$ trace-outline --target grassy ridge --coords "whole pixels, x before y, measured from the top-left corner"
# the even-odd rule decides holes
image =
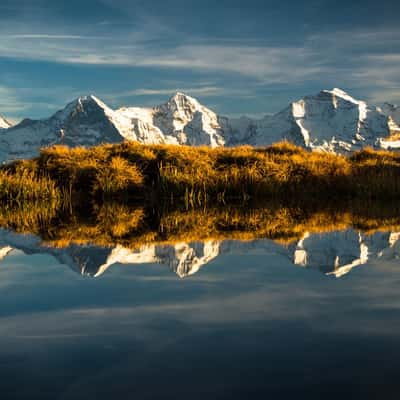
[[[323,199],[335,197],[360,198],[397,198],[400,194],[400,154],[386,151],[363,150],[349,158],[325,153],[309,152],[288,143],[281,143],[265,148],[240,147],[234,148],[217,148],[159,145],[142,145],[135,143],[124,143],[112,145],[71,149],[61,146],[44,149],[38,158],[5,166],[0,171],[0,199],[66,198],[93,199],[117,198],[160,201],[178,199],[193,207],[212,202],[223,203],[233,201],[264,198],[304,197]]]

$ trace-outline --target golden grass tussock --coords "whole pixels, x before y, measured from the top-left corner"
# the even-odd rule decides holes
[[[138,167],[136,165],[132,165],[125,159],[119,156],[114,156],[108,165],[104,165],[97,169],[95,177],[95,182],[93,186],[94,193],[98,191],[107,196],[111,196],[115,193],[130,192],[135,189],[140,190],[144,183],[144,178]]]
[[[23,163],[20,163],[14,166],[14,170],[0,169],[0,201],[25,201],[49,199],[55,200],[60,198],[61,193],[55,182],[50,177],[45,174],[39,175],[28,166]]]

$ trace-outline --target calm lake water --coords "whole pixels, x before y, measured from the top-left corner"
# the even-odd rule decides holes
[[[398,234],[380,233],[368,235],[350,231],[307,236],[289,246],[262,239],[254,242],[210,241],[203,243],[183,243],[170,246],[143,246],[132,253],[122,248],[108,248],[75,245],[64,249],[42,248],[39,238],[2,232],[2,259],[0,269],[0,399],[102,399],[119,398],[152,399],[235,399],[258,398],[287,399],[398,399],[400,364],[400,244]]]

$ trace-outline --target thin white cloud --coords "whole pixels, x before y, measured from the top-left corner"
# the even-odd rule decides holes
[[[183,89],[176,87],[177,88],[157,89],[139,88],[131,91],[125,92],[121,95],[126,96],[143,96],[166,95],[170,95],[178,91],[191,94],[203,94],[211,96],[216,95],[220,95],[222,89],[218,87],[184,88]]]
[[[232,95],[244,97],[252,97],[255,95],[248,89],[243,89],[227,88],[219,86],[203,86],[189,87],[178,85],[177,86],[159,89],[155,88],[139,88],[111,95],[114,98],[121,98],[137,96],[171,96],[177,92],[182,92],[188,95],[194,96],[217,97],[229,95]]]
[[[64,35],[41,34],[17,34],[13,35],[5,35],[4,38],[13,39],[39,39],[60,40],[100,40],[108,39],[105,37],[96,36]]]
[[[285,82],[300,79],[309,79],[317,73],[321,72],[320,66],[311,65],[308,61],[310,55],[306,49],[290,48],[276,48],[243,46],[205,45],[188,45],[170,48],[162,50],[139,44],[122,46],[121,44],[110,41],[105,45],[100,41],[80,40],[79,46],[64,39],[57,39],[53,37],[49,39],[42,38],[39,45],[33,38],[27,38],[23,42],[17,39],[0,37],[0,53],[3,57],[76,64],[142,67],[149,67],[169,69],[183,69],[237,74],[252,77],[257,79],[278,82]]]

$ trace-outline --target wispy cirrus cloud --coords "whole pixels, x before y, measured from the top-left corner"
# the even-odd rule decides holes
[[[56,21],[44,27],[30,20],[2,21],[0,28],[0,58],[22,62],[47,63],[64,66],[100,68],[116,71],[120,69],[147,70],[147,76],[158,75],[159,79],[149,79],[139,85],[127,83],[127,89],[112,90],[96,87],[97,93],[112,101],[115,105],[131,101],[130,97],[146,97],[168,96],[179,90],[194,96],[250,99],[259,96],[269,96],[268,89],[280,87],[287,92],[296,87],[312,87],[308,90],[302,89],[301,96],[323,88],[342,87],[373,102],[379,103],[383,99],[390,101],[400,101],[400,94],[397,89],[400,76],[398,65],[400,57],[400,30],[392,27],[377,31],[365,29],[343,30],[309,34],[300,40],[278,44],[270,41],[247,37],[240,39],[229,37],[193,36],[189,33],[183,34],[154,17],[144,17],[131,24],[126,21],[119,25],[113,20],[102,23],[71,26],[64,22]],[[163,85],[161,75],[172,73],[198,74],[193,81],[183,78],[175,85]],[[79,92],[79,85],[70,82],[66,93]],[[219,81],[218,84],[203,84],[197,81],[206,78]],[[275,108],[266,109],[259,107],[258,113],[280,110]],[[7,109],[18,108],[17,102],[10,102]],[[288,98],[280,101],[280,108],[292,99]],[[45,88],[37,88],[38,93],[45,93]],[[232,113],[240,112],[237,107]],[[62,105],[59,98],[57,104]]]
[[[208,40],[190,42],[190,37],[183,40],[159,46],[157,40],[164,30],[160,28],[158,33],[148,32],[144,27],[119,36],[109,36],[93,32],[82,34],[66,34],[64,29],[60,32],[21,32],[5,34],[4,26],[0,31],[0,53],[2,57],[9,58],[81,65],[106,66],[143,67],[169,69],[180,69],[233,74],[250,77],[263,82],[285,83],[337,75],[344,81],[357,85],[379,69],[380,76],[391,77],[386,81],[391,82],[399,78],[397,66],[400,58],[400,47],[395,45],[400,42],[400,33],[391,31],[373,32],[342,32],[314,35],[307,38],[301,46],[264,46],[231,41],[212,44]],[[386,46],[393,44],[391,53],[385,53],[382,43]]]
[[[27,33],[29,34],[24,34],[4,35],[5,40],[6,39],[34,39],[57,40],[96,40],[107,39],[106,37],[96,36],[91,37],[91,36],[70,35],[44,34],[43,33],[31,34]]]
[[[135,96],[170,96],[177,92],[181,92],[195,96],[200,95],[208,97],[216,97],[230,95],[238,95],[246,97],[254,96],[253,92],[249,89],[242,89],[226,88],[219,86],[194,86],[190,87],[178,85],[174,86],[171,86],[167,88],[163,88],[159,89],[155,88],[139,88],[128,91],[118,93],[115,95],[119,98]]]
[[[184,69],[204,71],[213,71],[248,76],[263,80],[267,79],[283,81],[310,77],[314,74],[320,72],[319,66],[311,65],[307,62],[311,55],[308,49],[291,47],[285,48],[250,46],[240,44],[232,45],[187,44],[168,47],[158,48],[152,41],[131,43],[130,40],[89,36],[26,33],[13,35],[1,35],[0,40],[0,53],[2,57],[7,58],[74,64],[110,66],[143,67],[170,69]],[[292,65],[298,65],[295,70]]]

